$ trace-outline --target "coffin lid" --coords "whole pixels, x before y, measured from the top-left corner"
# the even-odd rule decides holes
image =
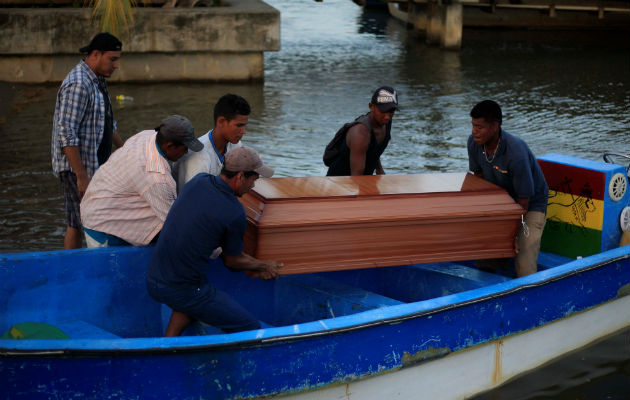
[[[507,215],[517,216],[523,214],[523,209],[501,188],[472,174],[462,173],[334,177],[305,177],[260,179],[253,190],[241,199],[246,209],[249,219],[261,229],[265,228],[299,226],[303,228],[312,225],[414,220],[424,219],[432,221],[474,216],[492,219],[495,214],[503,218]]]

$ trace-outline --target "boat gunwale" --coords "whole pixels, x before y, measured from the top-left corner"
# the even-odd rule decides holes
[[[139,355],[173,353],[188,353],[223,350],[301,340],[360,330],[374,326],[394,324],[497,298],[533,288],[544,286],[560,280],[599,268],[606,264],[610,264],[630,258],[630,244],[590,256],[574,260],[550,269],[540,271],[536,274],[444,296],[408,303],[375,309],[340,317],[250,331],[227,334],[167,338],[163,337],[107,339],[70,339],[72,346],[67,346],[69,340],[49,340],[35,339],[26,341],[0,340],[0,357],[33,357],[128,355]],[[270,334],[266,337],[267,333],[277,330],[287,330],[298,325],[309,325],[316,324],[323,326],[333,321],[342,326],[290,334]],[[399,315],[374,319],[368,316],[386,310],[393,311]],[[230,336],[254,336],[254,338],[229,340]],[[156,342],[160,342],[158,346],[149,344],[143,348],[143,342]],[[468,297],[460,301],[450,302],[453,297]],[[5,347],[6,342],[14,342],[18,347]],[[592,306],[572,312],[566,316],[594,307]],[[369,322],[351,323],[357,319],[365,319]],[[588,262],[602,257],[606,258],[592,264]],[[403,311],[407,308],[422,309],[410,312]],[[440,301],[446,304],[436,306],[432,304]],[[208,338],[216,342],[207,344]],[[95,345],[106,345],[106,349]],[[81,346],[93,345],[89,349]],[[207,343],[199,344],[200,340]]]

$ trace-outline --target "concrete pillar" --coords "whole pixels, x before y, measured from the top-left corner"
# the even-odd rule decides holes
[[[453,3],[445,6],[444,20],[441,46],[446,49],[450,49],[457,50],[461,48],[463,25],[463,5],[457,1]]]
[[[427,15],[426,38],[427,43],[433,45],[439,45],[443,48],[457,50],[461,48],[461,44],[463,27],[463,7],[461,3],[457,2],[453,2],[449,4],[444,4],[436,2],[430,2],[427,6]]]
[[[426,36],[426,40],[427,44],[434,45],[440,45],[442,41],[443,21],[443,13],[444,7],[434,2],[427,3],[427,17]]]
[[[427,30],[427,8],[425,4],[422,5],[420,4],[409,2],[414,5],[410,7],[411,12],[408,20],[416,30],[423,31]]]

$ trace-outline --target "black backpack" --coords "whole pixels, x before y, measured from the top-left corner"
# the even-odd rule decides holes
[[[342,143],[346,138],[346,134],[351,127],[355,125],[360,122],[355,120],[354,122],[345,123],[336,133],[332,139],[328,144],[325,149],[323,156],[323,161],[325,165],[329,167],[335,159],[339,156]]]

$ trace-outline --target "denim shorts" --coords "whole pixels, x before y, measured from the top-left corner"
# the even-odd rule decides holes
[[[181,312],[194,319],[221,329],[225,332],[237,332],[241,331],[259,329],[261,326],[258,320],[226,293],[215,288],[206,282],[197,287],[192,285],[166,285],[157,282],[151,278],[147,278],[146,283],[150,296],[157,301],[165,304],[174,310]]]
[[[61,171],[59,175],[64,197],[64,206],[66,213],[66,224],[71,227],[79,229],[81,228],[80,205],[81,199],[79,196],[77,184],[77,177],[72,171]]]

